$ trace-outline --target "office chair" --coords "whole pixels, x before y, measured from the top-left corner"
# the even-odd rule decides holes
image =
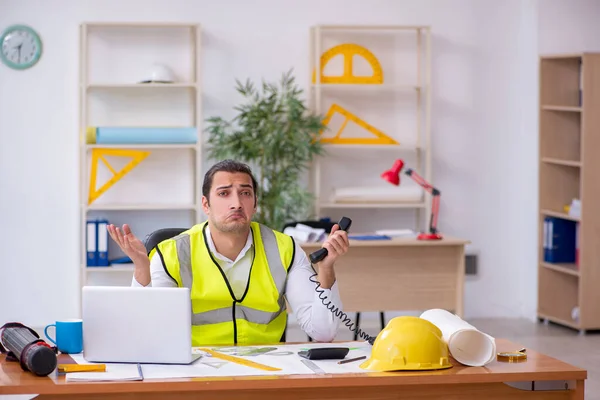
[[[188,229],[186,228],[163,228],[152,232],[146,236],[144,243],[146,250],[148,254],[161,242],[168,239],[173,238]]]
[[[152,232],[146,236],[144,243],[146,250],[148,254],[161,242],[168,239],[172,238],[180,234],[189,228],[163,228]],[[281,338],[281,342],[285,343],[286,341],[287,319],[286,322],[286,327]]]

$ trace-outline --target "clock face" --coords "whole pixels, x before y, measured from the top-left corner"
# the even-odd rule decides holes
[[[42,49],[41,41],[38,34],[33,30],[26,26],[18,25],[7,28],[0,37],[0,57],[5,64],[14,69],[23,69],[28,68],[36,64],[41,55]]]

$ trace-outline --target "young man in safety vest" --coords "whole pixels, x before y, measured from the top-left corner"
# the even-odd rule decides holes
[[[161,242],[148,257],[144,244],[133,235],[129,226],[125,224],[121,229],[110,224],[108,230],[112,238],[135,264],[132,286],[189,287],[191,292],[192,314],[192,346],[212,344],[255,344],[274,343],[280,341],[287,324],[286,299],[304,332],[316,341],[329,342],[335,338],[339,320],[326,306],[342,308],[335,277],[334,264],[339,257],[347,252],[349,245],[347,233],[335,225],[323,245],[329,253],[318,265],[318,276],[311,278],[315,273],[303,249],[289,236],[252,221],[257,206],[256,181],[248,165],[230,160],[225,160],[213,166],[204,176],[202,204],[209,221],[194,226],[176,237]]]

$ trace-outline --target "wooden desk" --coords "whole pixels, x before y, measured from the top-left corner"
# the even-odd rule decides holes
[[[521,363],[503,363],[495,361],[484,367],[465,367],[452,360],[454,366],[446,370],[438,371],[350,374],[344,375],[309,375],[245,377],[199,378],[136,382],[122,382],[66,383],[64,377],[53,373],[47,377],[37,377],[30,373],[22,371],[18,363],[5,361],[3,355],[0,364],[0,394],[39,394],[38,400],[69,399],[140,399],[149,400],[168,399],[239,400],[245,397],[252,400],[357,399],[376,399],[381,400],[402,398],[435,399],[541,399],[584,399],[584,381],[587,377],[587,371],[528,349],[528,360]],[[498,339],[497,344],[498,351],[513,351],[523,346]],[[538,388],[552,383],[561,388],[543,392]],[[71,357],[61,354],[59,362],[69,362]],[[532,381],[538,389],[532,390]],[[529,389],[519,389],[514,386],[526,387]]]
[[[336,264],[336,275],[345,311],[351,312],[388,311],[423,311],[433,308],[440,308],[455,312],[458,316],[463,317],[463,305],[465,270],[465,247],[470,241],[446,236],[443,240],[433,241],[424,241],[413,238],[395,238],[391,240],[363,241],[351,239],[349,251]],[[321,247],[321,243],[302,244],[303,249],[309,254]]]

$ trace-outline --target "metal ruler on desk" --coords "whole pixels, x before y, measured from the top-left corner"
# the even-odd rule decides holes
[[[313,362],[311,360],[305,359],[300,360],[310,369],[314,372],[318,374],[325,374],[325,371],[323,370]]]

